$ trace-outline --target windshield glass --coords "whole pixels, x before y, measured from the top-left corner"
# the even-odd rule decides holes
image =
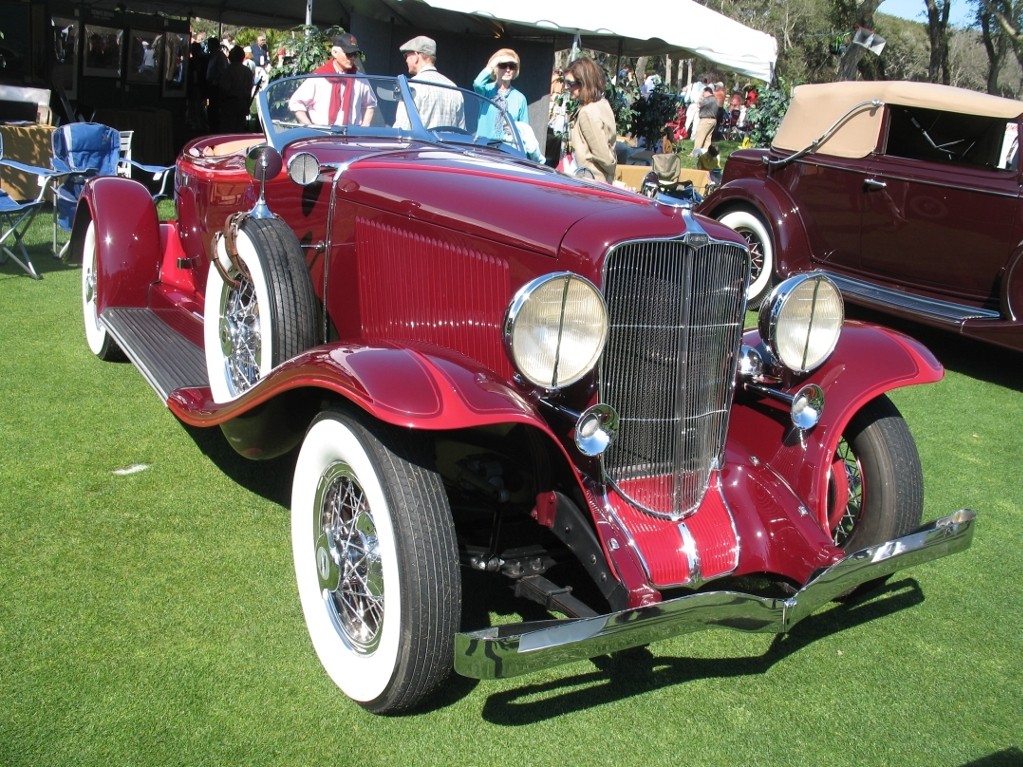
[[[519,154],[537,157],[536,142],[528,125],[515,123],[501,107],[473,92],[437,83],[410,80],[404,77],[381,77],[361,75],[305,75],[273,81],[258,95],[258,113],[268,142],[281,152],[292,141],[318,135],[339,135],[457,143],[504,148]],[[527,133],[525,146],[521,133]]]

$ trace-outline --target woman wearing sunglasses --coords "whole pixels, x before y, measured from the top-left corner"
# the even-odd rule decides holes
[[[565,92],[580,104],[572,122],[570,137],[573,156],[577,168],[576,175],[589,171],[595,179],[613,183],[617,164],[615,150],[617,135],[614,113],[604,94],[606,80],[603,71],[591,58],[579,58],[571,62],[565,70],[564,79]]]
[[[481,105],[480,116],[476,132],[479,137],[503,140],[511,135],[511,130],[502,114],[502,109],[506,112],[512,121],[528,123],[528,106],[525,96],[512,86],[512,81],[518,76],[520,69],[520,60],[518,55],[513,49],[503,48],[492,55],[486,66],[475,79],[473,86],[475,91],[496,104],[485,103]]]

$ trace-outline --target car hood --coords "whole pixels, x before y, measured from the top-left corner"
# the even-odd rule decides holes
[[[676,236],[685,230],[678,216],[666,216],[662,207],[640,195],[603,184],[583,182],[558,173],[552,169],[487,150],[467,150],[430,146],[410,147],[405,149],[370,153],[357,157],[343,173],[338,190],[339,198],[471,235],[556,257],[564,239],[576,226],[600,231],[618,241],[653,236]]]

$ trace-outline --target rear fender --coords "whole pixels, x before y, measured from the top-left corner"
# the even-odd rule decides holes
[[[775,272],[783,277],[813,268],[808,238],[795,204],[782,188],[768,179],[746,178],[731,181],[710,196],[698,212],[718,219],[730,210],[745,209],[754,211],[766,222],[774,238]]]
[[[97,312],[110,307],[145,307],[149,286],[158,279],[161,256],[161,239],[156,207],[148,190],[142,183],[127,178],[104,176],[89,181],[84,188],[74,220],[72,234],[74,244],[71,259],[81,262],[84,236],[90,220],[95,224],[97,256],[97,281],[102,287],[97,296]]]
[[[1023,242],[1017,248],[1009,262],[1002,283],[1002,292],[1001,299],[1005,318],[1011,321],[1019,321],[1023,314]]]
[[[791,424],[788,406],[750,392],[738,393],[730,422],[726,447],[728,463],[763,462],[802,498],[815,518],[823,522],[827,517],[828,469],[846,427],[855,414],[868,402],[889,391],[901,387],[938,381],[943,377],[943,367],[921,343],[897,332],[858,322],[847,322],[835,351],[823,366],[788,389],[791,394],[806,383],[817,383],[825,392],[825,405],[821,420],[814,428],[802,433]],[[754,347],[760,338],[752,331],[743,340]]]

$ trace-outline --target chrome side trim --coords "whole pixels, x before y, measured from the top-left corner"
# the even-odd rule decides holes
[[[976,319],[1001,320],[1001,314],[996,311],[916,295],[823,270],[838,287],[843,295],[863,305],[883,309],[894,307],[950,325],[958,325],[967,320]]]
[[[837,563],[816,573],[794,596],[782,599],[730,591],[700,592],[653,605],[587,618],[552,620],[498,626],[457,634],[454,667],[459,674],[478,679],[509,677],[630,648],[673,636],[711,628],[728,628],[740,631],[784,633],[822,606],[863,583],[892,574],[898,570],[923,563],[967,549],[972,542],[975,512],[965,509],[925,525],[905,536],[849,554]]]

